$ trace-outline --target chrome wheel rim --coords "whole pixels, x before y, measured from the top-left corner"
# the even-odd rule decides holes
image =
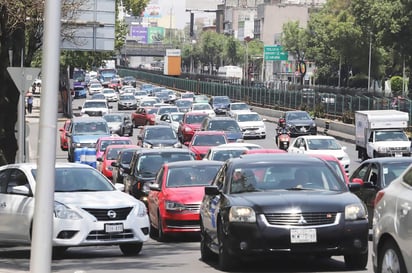
[[[385,252],[383,257],[382,259],[381,272],[384,273],[400,273],[400,262],[396,252],[392,249],[390,249]]]

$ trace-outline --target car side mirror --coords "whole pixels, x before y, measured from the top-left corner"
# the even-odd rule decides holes
[[[351,183],[356,184],[360,184],[358,185],[363,186],[364,182],[361,178],[353,178],[351,181]]]
[[[155,191],[161,191],[161,189],[158,183],[151,183],[153,184],[149,184],[149,189]]]
[[[220,193],[220,191],[217,186],[205,186],[204,191],[205,189],[205,195],[219,195]]]
[[[360,190],[362,186],[358,183],[350,183],[346,186],[348,186],[349,191],[354,192],[358,191]]]
[[[111,165],[113,167],[119,167],[119,164],[116,162],[112,162]]]

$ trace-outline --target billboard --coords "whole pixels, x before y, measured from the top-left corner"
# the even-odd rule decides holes
[[[162,43],[165,37],[165,31],[163,27],[150,27],[148,28],[147,37],[147,43],[149,44],[158,43]]]
[[[160,9],[160,5],[156,4],[151,4],[147,5],[143,13],[143,17],[148,18],[160,18],[161,16]]]
[[[216,10],[218,5],[222,4],[226,1],[222,0],[186,0],[186,9],[193,10]]]
[[[147,37],[148,39],[148,29],[147,27],[139,26],[134,26],[132,25],[130,29],[130,36],[134,39],[140,43],[145,44],[149,43],[148,42]]]

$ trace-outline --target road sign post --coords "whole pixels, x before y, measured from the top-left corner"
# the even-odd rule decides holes
[[[14,82],[20,93],[18,107],[17,133],[18,149],[17,154],[17,158],[16,162],[20,163],[27,162],[28,158],[26,151],[25,116],[25,95],[27,91],[31,86],[33,82],[39,75],[41,70],[40,68],[18,67],[8,67],[7,70]]]

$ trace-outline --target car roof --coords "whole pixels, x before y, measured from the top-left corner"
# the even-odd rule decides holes
[[[187,153],[192,154],[194,153],[190,150],[186,148],[163,148],[159,149],[145,148],[142,148],[138,149],[134,152],[141,154],[156,154],[169,153],[173,152],[174,153]]]
[[[230,120],[237,121],[232,118],[233,117],[222,116],[224,117],[220,116],[212,117],[209,116],[208,118],[210,121],[223,120]]]
[[[72,120],[73,123],[84,122],[98,121],[99,122],[106,122],[106,120],[104,118],[100,117],[92,117],[85,116],[81,117],[73,117]]]
[[[225,135],[227,134],[223,131],[195,131],[194,136],[197,135]]]
[[[270,154],[283,153],[287,153],[287,151],[280,149],[248,149],[243,153],[246,154]]]
[[[295,163],[299,160],[299,163],[315,163],[323,160],[317,157],[313,157],[303,154],[279,153],[269,153],[267,154],[246,154],[242,155],[238,158],[234,158],[230,160],[235,161],[240,161],[239,163],[250,162],[269,161],[273,161],[271,160],[290,163]]]
[[[302,135],[304,136],[299,136],[300,138],[311,139],[335,139],[336,141],[336,138],[332,136],[318,135]]]
[[[191,167],[195,168],[198,166],[214,166],[218,165],[219,166],[223,165],[224,162],[222,161],[210,160],[190,160],[186,161],[179,161],[164,163],[169,167],[167,168],[182,167]]]
[[[412,157],[379,157],[377,158],[372,158],[364,161],[361,163],[369,163],[371,162],[382,163],[401,162],[411,162],[412,164]]]
[[[97,142],[98,141],[103,140],[130,140],[130,137],[124,136],[110,135],[112,136],[106,136],[98,138]]]
[[[123,148],[132,148],[139,147],[133,144],[111,144],[106,147],[106,152],[108,149]]]

